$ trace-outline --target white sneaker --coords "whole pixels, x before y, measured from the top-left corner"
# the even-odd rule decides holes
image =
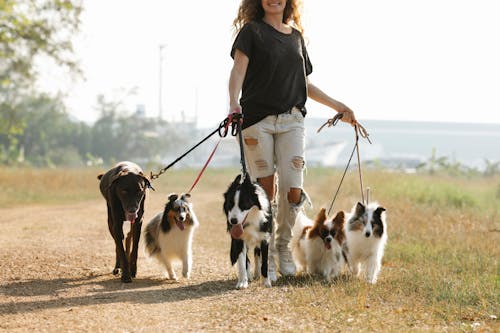
[[[275,256],[274,254],[270,255],[269,254],[268,269],[268,277],[271,281],[272,282],[276,282],[277,280],[277,278]]]
[[[289,249],[288,246],[280,246],[278,249],[279,269],[282,276],[294,276],[296,273],[296,267]]]

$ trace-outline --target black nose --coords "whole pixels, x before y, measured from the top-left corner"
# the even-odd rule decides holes
[[[370,237],[371,233],[370,232],[366,232],[365,235],[367,238]]]
[[[238,223],[238,220],[235,218],[231,218],[230,221],[230,223],[234,225]]]

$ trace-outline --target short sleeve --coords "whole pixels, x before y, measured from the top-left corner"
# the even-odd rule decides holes
[[[309,57],[305,44],[303,37],[301,35],[302,51],[304,60],[305,70],[306,76],[307,76],[312,73],[313,69],[312,64]]]
[[[234,41],[231,51],[231,56],[233,59],[236,49],[240,50],[242,52],[249,58],[251,57],[253,47],[253,32],[251,28],[250,24],[245,24],[239,32]]]

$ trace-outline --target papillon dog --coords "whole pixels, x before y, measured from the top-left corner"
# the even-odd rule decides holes
[[[344,229],[345,215],[343,211],[338,212],[334,218],[327,218],[326,211],[323,207],[316,217],[314,221],[308,218],[303,211],[300,211],[295,222],[291,244],[292,253],[297,269],[297,273],[321,274],[328,282],[340,274],[342,269],[345,264],[342,252],[342,248],[345,238]]]
[[[192,242],[194,230],[198,227],[199,223],[192,207],[192,203],[189,202],[190,194],[181,194],[180,196],[174,193],[169,195],[163,212],[158,213],[148,224],[145,231],[146,249],[149,255],[155,258],[164,265],[167,271],[169,279],[177,280],[177,277],[172,265],[174,260],[182,260],[182,275],[186,278],[190,278],[192,267]]]
[[[387,230],[385,213],[386,209],[373,202],[366,206],[358,202],[352,209],[351,213],[347,217],[347,222],[344,227],[346,236],[346,242],[344,248],[344,253],[351,271],[354,275],[359,276],[365,270],[365,278],[367,282],[373,284],[377,282],[378,275],[381,269],[381,264],[387,239]]]
[[[231,240],[230,257],[232,266],[237,262],[238,272],[238,281],[236,285],[236,289],[243,289],[248,287],[248,284],[253,278],[258,279],[262,274],[264,286],[271,287],[271,281],[268,274],[269,244],[272,234],[272,219],[271,206],[268,198],[263,188],[257,182],[252,182],[249,175],[244,176],[238,175],[230,185],[224,195],[223,210],[226,216],[227,230],[231,236]],[[254,254],[254,270],[253,275],[250,267],[249,252]]]

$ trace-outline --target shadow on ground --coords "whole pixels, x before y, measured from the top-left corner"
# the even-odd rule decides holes
[[[121,303],[148,304],[176,302],[188,299],[198,299],[226,293],[234,290],[234,280],[217,280],[177,286],[177,282],[154,279],[134,279],[134,283],[126,284],[122,283],[110,274],[107,274],[112,278],[102,280],[103,276],[72,279],[60,279],[48,280],[38,279],[11,283],[2,286],[0,294],[6,296],[22,297],[47,296],[56,299],[8,303],[0,304],[0,314],[10,314],[30,312],[47,309],[64,308],[101,304]],[[86,295],[75,297],[65,297],[61,295],[77,287],[90,289]]]

